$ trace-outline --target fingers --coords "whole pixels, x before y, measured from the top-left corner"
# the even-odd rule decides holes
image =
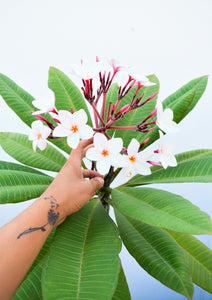
[[[72,150],[71,154],[69,158],[75,166],[82,168],[81,167],[81,162],[83,158],[85,155],[84,149],[93,142],[93,136],[92,138],[85,140],[80,141],[77,148]]]
[[[86,183],[89,185],[89,189],[92,196],[94,195],[96,191],[100,189],[104,184],[104,179],[101,177],[95,177],[93,178]]]
[[[90,178],[91,179],[95,177],[102,177],[102,175],[95,171],[86,169],[83,169],[82,171],[84,179],[85,178]]]

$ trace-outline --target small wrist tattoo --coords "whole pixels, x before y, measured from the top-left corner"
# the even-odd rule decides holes
[[[59,206],[56,199],[52,196],[49,197],[44,197],[44,200],[49,200],[50,202],[50,208],[47,214],[47,220],[48,222],[44,225],[40,227],[31,227],[21,233],[17,236],[17,240],[18,239],[22,236],[29,233],[40,230],[44,232],[45,231],[46,231],[45,227],[48,225],[54,226],[57,221],[59,217],[60,213],[57,211]]]

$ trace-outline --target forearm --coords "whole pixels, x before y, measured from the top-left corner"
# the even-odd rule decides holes
[[[60,219],[62,215],[60,209],[60,207],[54,195],[45,193],[39,197],[34,203],[9,223],[0,229],[0,283],[0,299],[3,300],[11,299],[12,295],[13,295],[23,279],[42,247],[49,234],[55,225]]]

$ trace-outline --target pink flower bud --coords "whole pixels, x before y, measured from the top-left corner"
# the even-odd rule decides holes
[[[128,103],[127,105],[123,106],[119,111],[118,113],[122,113],[128,109],[130,107]]]

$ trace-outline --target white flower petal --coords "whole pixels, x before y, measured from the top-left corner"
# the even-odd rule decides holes
[[[81,128],[80,129],[80,135],[81,139],[88,139],[92,137],[94,133],[92,128],[88,125],[86,125]]]
[[[144,175],[148,175],[151,174],[150,165],[147,163],[142,163],[138,162],[135,164],[135,168],[138,174]]]
[[[79,109],[81,110],[77,111],[72,114],[73,120],[74,123],[80,126],[84,126],[87,123],[88,119],[87,115],[84,109]]]
[[[31,125],[31,128],[39,131],[42,130],[43,126],[44,126],[42,122],[39,120],[35,120],[37,121],[33,121]]]
[[[87,157],[90,161],[91,160],[95,161],[100,160],[102,159],[102,155],[97,151],[96,150],[93,146],[92,148],[89,148],[86,153],[86,159]]]
[[[47,144],[47,143],[45,139],[40,138],[37,143],[37,146],[42,152],[45,148],[46,150]]]
[[[38,140],[33,140],[33,149],[35,153],[36,151],[36,149]]]
[[[60,110],[58,113],[57,118],[61,123],[63,126],[69,129],[70,129],[70,128],[73,123],[73,119],[72,114],[68,111],[64,110]]]
[[[162,165],[165,170],[168,166],[169,165],[167,161],[167,156],[163,154],[162,154],[158,156],[160,157],[159,158]]]
[[[130,156],[137,155],[138,151],[138,150],[140,146],[139,142],[134,138],[133,138],[128,146],[127,150],[128,156]]]
[[[137,157],[139,162],[142,162],[150,160],[153,155],[153,151],[151,149],[147,148],[142,151],[138,153]]]
[[[116,154],[111,154],[110,157],[111,165],[115,167],[124,167],[128,164],[126,164],[126,160],[125,155],[121,155],[120,153],[114,153]]]
[[[68,128],[67,128],[62,125],[59,124],[53,131],[53,136],[56,137],[65,137],[73,134],[72,133]]]
[[[44,139],[48,138],[49,134],[50,136],[51,130],[49,127],[45,126],[43,126],[41,133],[43,139]]]
[[[98,172],[102,175],[104,175],[108,173],[111,165],[110,162],[110,161],[109,157],[106,157],[96,162],[96,167]]]
[[[68,136],[67,138],[67,142],[70,147],[74,149],[76,149],[79,143],[80,137],[79,133],[77,132],[73,134]]]
[[[110,153],[117,153],[121,151],[123,147],[123,140],[120,138],[113,138],[109,140],[108,143],[108,149]]]
[[[177,166],[177,161],[174,155],[169,154],[169,155],[166,156],[166,161],[168,165],[168,166],[172,166],[173,167]]]
[[[122,169],[122,171],[121,171],[123,176],[125,179],[129,179],[136,175],[136,172],[134,167],[132,165],[131,167],[127,167]]]
[[[108,141],[106,137],[104,137],[106,136],[100,133],[96,133],[94,136],[94,140],[93,141],[96,149],[101,152],[103,149],[107,149],[108,147]]]

